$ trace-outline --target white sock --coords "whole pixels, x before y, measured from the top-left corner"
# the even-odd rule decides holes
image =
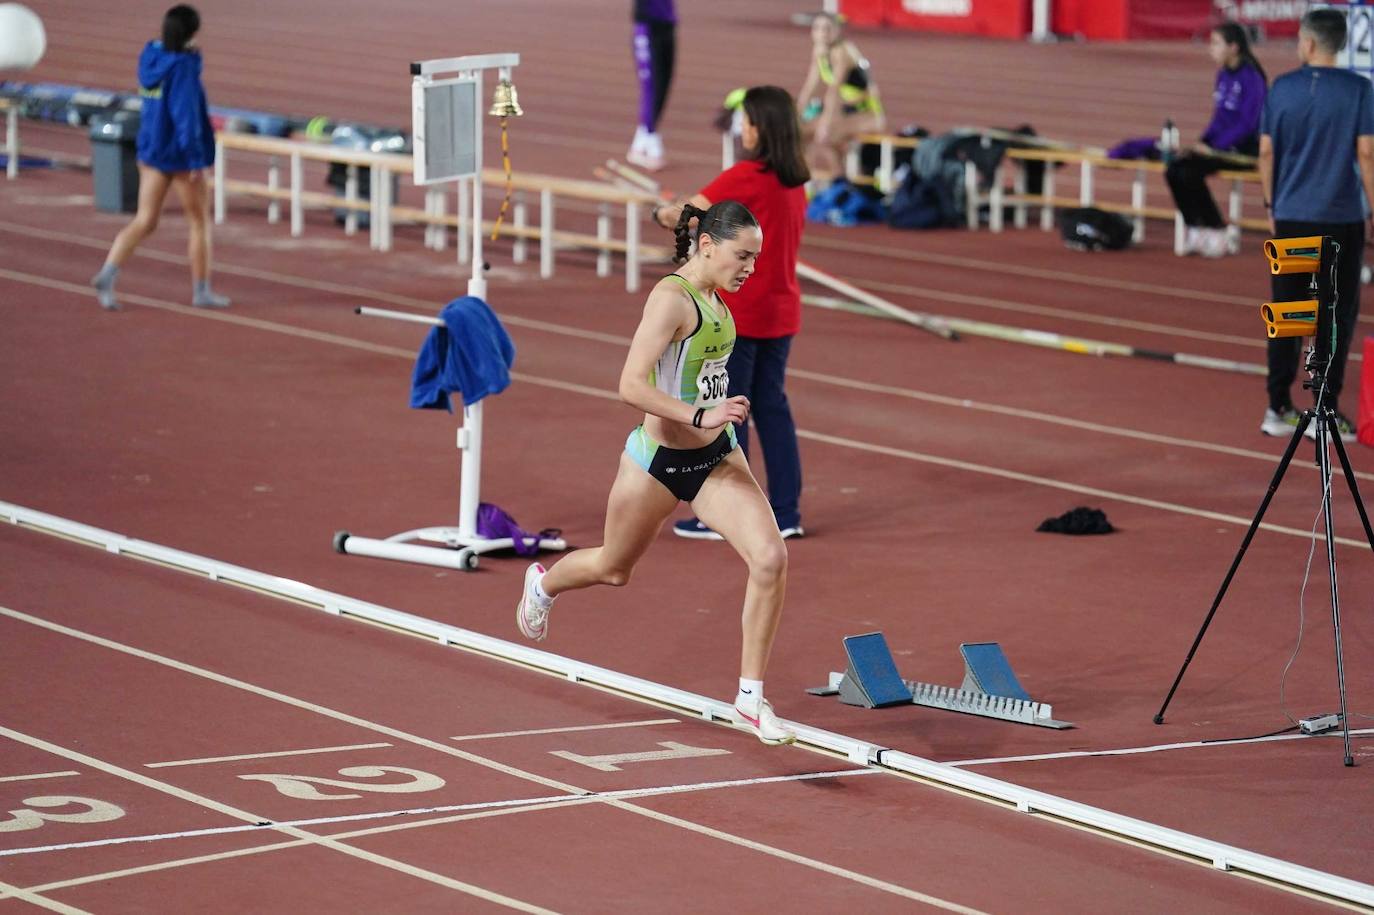
[[[749,710],[756,708],[758,704],[763,698],[763,681],[740,678],[739,683],[739,691],[736,698],[736,705]]]
[[[548,595],[542,587],[542,574],[535,579],[533,587],[534,595],[537,599],[546,604],[551,603],[554,598]]]

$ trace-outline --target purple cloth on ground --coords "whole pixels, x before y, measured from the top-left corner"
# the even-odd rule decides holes
[[[479,504],[477,520],[477,534],[488,539],[513,539],[513,550],[521,557],[531,557],[539,554],[539,540],[548,537],[555,537],[562,533],[559,529],[545,529],[536,534],[529,534],[519,527],[511,516],[496,505],[484,502]]]
[[[1122,141],[1108,151],[1108,157],[1114,159],[1156,159],[1160,158],[1157,138],[1149,137],[1127,139]]]

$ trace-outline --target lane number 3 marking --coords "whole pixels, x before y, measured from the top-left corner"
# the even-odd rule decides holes
[[[95,799],[71,796],[38,796],[25,799],[21,802],[29,807],[7,811],[13,818],[0,821],[0,833],[24,831],[42,827],[47,822],[76,823],[96,823],[116,820],[126,815],[123,809],[111,803]],[[30,808],[60,808],[74,805],[84,807],[84,811],[68,813],[59,813]]]

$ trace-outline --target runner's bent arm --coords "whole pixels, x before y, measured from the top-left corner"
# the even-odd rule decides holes
[[[696,326],[695,306],[685,294],[661,283],[649,295],[641,321],[632,340],[619,382],[619,395],[624,402],[642,411],[667,420],[691,425],[698,409],[656,388],[647,381],[659,357],[673,340],[685,338]],[[733,397],[705,411],[699,424],[701,428],[717,428],[729,422],[742,422],[748,415],[748,400],[742,397]]]

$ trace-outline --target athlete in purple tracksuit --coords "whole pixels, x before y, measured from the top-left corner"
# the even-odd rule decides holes
[[[1184,252],[1219,257],[1227,253],[1226,224],[1206,184],[1206,176],[1225,168],[1238,168],[1237,163],[1214,156],[1212,152],[1227,152],[1253,156],[1258,153],[1260,117],[1265,101],[1267,80],[1263,69],[1252,53],[1244,29],[1233,23],[1223,23],[1212,30],[1208,53],[1219,66],[1214,91],[1215,107],[1211,121],[1196,146],[1170,163],[1165,175],[1188,230]]]
[[[664,164],[664,147],[657,126],[666,102],[674,70],[676,14],[673,0],[633,0],[633,53],[640,89],[639,123],[627,159],[631,164],[651,170],[661,169]]]

